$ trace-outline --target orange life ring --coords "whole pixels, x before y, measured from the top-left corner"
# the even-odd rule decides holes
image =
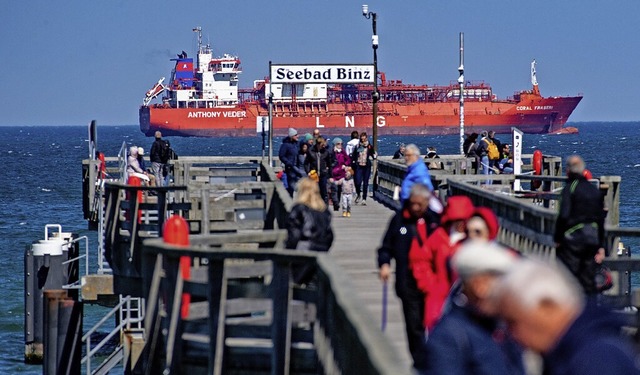
[[[539,150],[535,150],[533,154],[532,164],[533,170],[534,175],[536,175],[540,176],[542,173],[542,163],[543,155],[541,151]],[[531,184],[532,186],[532,190],[536,190],[539,189],[542,184],[542,180],[532,180]]]

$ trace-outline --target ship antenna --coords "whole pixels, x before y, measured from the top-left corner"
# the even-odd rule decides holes
[[[536,70],[535,68],[536,64],[536,60],[534,59],[531,64],[531,82],[533,86],[533,93],[536,95],[540,95],[540,93],[536,76]]]
[[[536,75],[536,67],[535,69],[536,64],[536,60],[534,59],[531,64],[531,82],[533,86],[538,86]]]
[[[198,26],[191,31],[199,33],[198,34],[198,52],[199,54],[200,50],[202,43],[202,28],[199,26]]]

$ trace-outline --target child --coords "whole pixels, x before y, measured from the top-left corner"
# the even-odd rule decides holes
[[[351,217],[351,207],[353,196],[354,191],[355,193],[355,186],[354,182],[352,178],[353,174],[353,169],[347,166],[345,177],[341,179],[336,182],[337,185],[342,185],[342,204],[343,212],[342,217]]]

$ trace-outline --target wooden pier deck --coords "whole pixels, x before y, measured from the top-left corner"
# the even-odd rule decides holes
[[[331,255],[348,276],[356,293],[365,307],[378,325],[377,329],[381,329],[382,316],[383,284],[378,278],[377,265],[377,249],[381,243],[389,221],[393,215],[393,211],[373,199],[369,198],[366,206],[357,205],[352,208],[352,216],[348,218],[342,217],[342,211],[334,212],[332,224],[334,235],[334,242],[330,251]],[[393,276],[387,286],[387,322],[384,334],[390,340],[398,355],[407,369],[411,367],[412,362],[408,349],[401,304],[395,293]]]

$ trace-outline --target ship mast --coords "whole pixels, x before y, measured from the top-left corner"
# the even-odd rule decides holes
[[[458,80],[460,93],[459,98],[459,112],[460,134],[460,151],[461,155],[464,155],[464,96],[464,33],[460,31],[459,47],[460,45],[460,64],[458,69],[459,73],[459,77]]]

